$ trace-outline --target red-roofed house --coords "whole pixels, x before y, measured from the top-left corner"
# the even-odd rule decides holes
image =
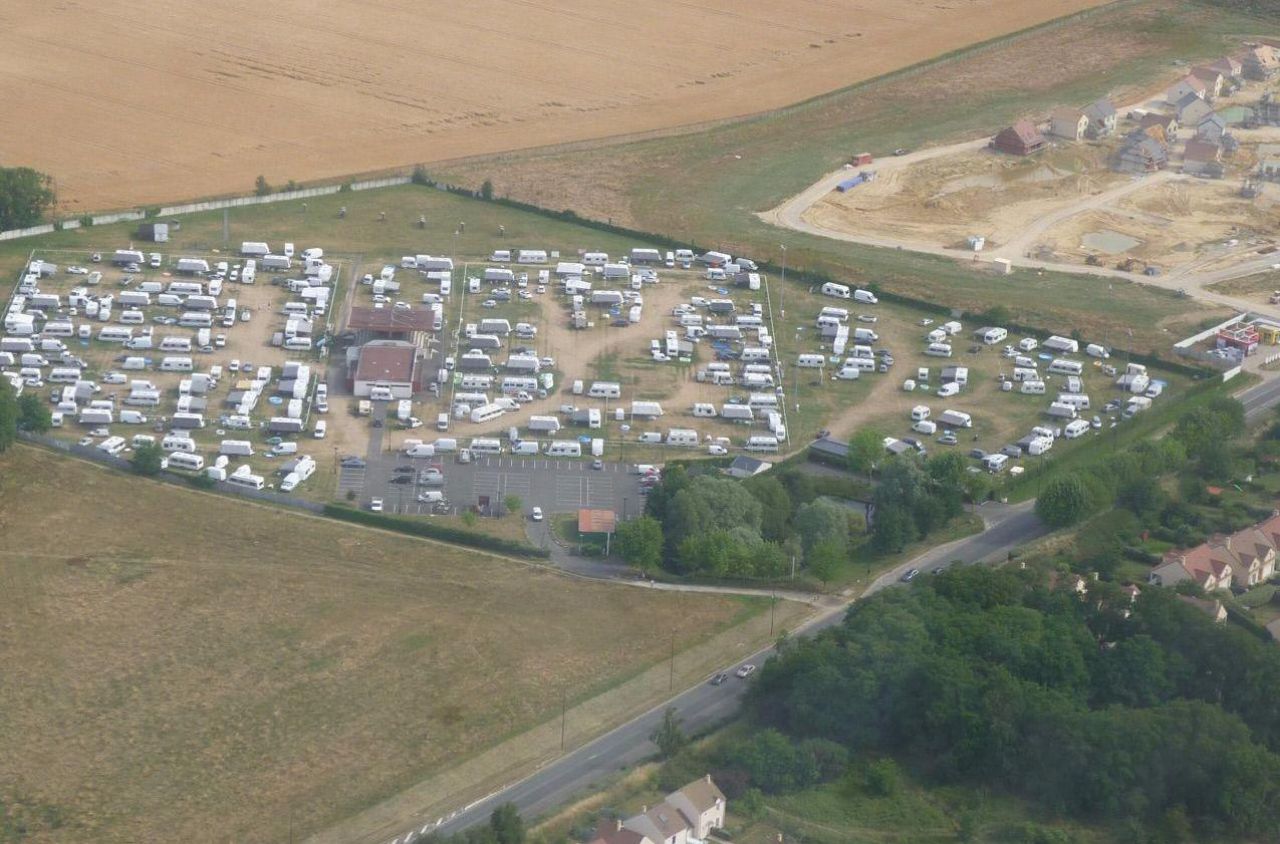
[[[990,144],[992,148],[1005,153],[1024,156],[1032,154],[1044,148],[1046,144],[1045,139],[1031,121],[1023,119],[1004,129],[995,136]]]
[[[1222,72],[1210,66],[1198,66],[1192,68],[1189,75],[1203,82],[1206,87],[1206,99],[1214,99],[1221,95],[1225,80]]]
[[[1277,550],[1280,546],[1280,512],[1261,522],[1230,535],[1216,535],[1200,546],[1184,551],[1171,551],[1165,555],[1165,561],[1151,572],[1148,579],[1153,585],[1171,586],[1183,580],[1193,579],[1208,592],[1234,585],[1237,589],[1246,589],[1267,581],[1276,574]]]
[[[1218,71],[1228,80],[1239,80],[1242,76],[1243,70],[1241,61],[1233,57],[1224,57],[1214,62],[1210,63],[1207,67]]]

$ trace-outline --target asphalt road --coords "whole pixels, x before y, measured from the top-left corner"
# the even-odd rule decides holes
[[[1245,408],[1246,421],[1253,422],[1260,418],[1268,411],[1280,402],[1280,378],[1271,378],[1245,391],[1238,396]]]
[[[536,818],[566,803],[605,778],[652,756],[656,750],[649,739],[668,706],[676,707],[686,732],[702,732],[733,717],[748,683],[731,675],[745,662],[760,666],[774,650],[771,646],[723,669],[732,676],[719,687],[705,681],[548,765],[527,778],[458,811],[436,826],[433,820],[393,840],[407,844],[432,829],[448,835],[486,821],[495,806],[513,802],[525,818]],[[1035,517],[1029,502],[1011,507],[996,505],[982,511],[990,526],[982,533],[936,548],[890,571],[874,584],[870,591],[878,591],[900,582],[901,572],[912,566],[924,570],[958,560],[968,563],[998,559],[1022,544],[1043,535],[1046,529]],[[793,631],[792,636],[811,636],[842,621],[846,605],[828,610],[806,625]]]

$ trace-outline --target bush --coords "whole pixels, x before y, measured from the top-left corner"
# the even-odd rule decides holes
[[[521,557],[544,558],[548,556],[548,552],[530,545],[427,522],[412,521],[394,515],[370,512],[339,504],[325,504],[324,514],[332,518],[412,535]]]

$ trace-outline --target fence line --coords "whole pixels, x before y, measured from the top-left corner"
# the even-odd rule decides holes
[[[157,217],[168,217],[229,208],[254,206],[336,194],[342,189],[340,185],[322,186],[259,196],[245,196],[219,200],[211,200],[161,208],[158,213]]]
[[[132,465],[127,459],[107,454],[93,446],[85,446],[21,430],[18,434],[20,439],[102,464],[114,469],[132,473]],[[210,491],[233,494],[273,504],[296,508],[323,515],[325,505],[268,490],[257,490],[216,481]],[[194,476],[163,471],[150,479],[178,487],[192,489],[189,479]]]
[[[55,229],[54,224],[45,224],[21,229],[17,229],[0,232],[0,241],[14,240],[26,237],[52,233]]]

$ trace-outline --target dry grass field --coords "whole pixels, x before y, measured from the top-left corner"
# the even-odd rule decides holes
[[[699,642],[752,612],[744,601],[584,583],[492,557],[142,481],[20,446],[0,458],[0,779],[0,817],[21,801],[33,817],[33,840],[158,841],[279,841],[325,827],[558,714],[562,697],[582,702],[667,657],[673,630],[678,650]]]
[[[761,112],[834,90],[971,44],[1093,6],[1103,0],[842,0],[834,2],[679,2],[479,0],[464,4],[402,0],[262,3],[240,0],[215,4],[185,0],[159,5],[110,0],[88,4],[16,0],[0,8],[0,123],[27,127],[0,137],[0,161],[30,165],[54,175],[68,210],[121,206],[248,190],[259,173],[273,183],[330,177],[449,158],[659,130]]]

